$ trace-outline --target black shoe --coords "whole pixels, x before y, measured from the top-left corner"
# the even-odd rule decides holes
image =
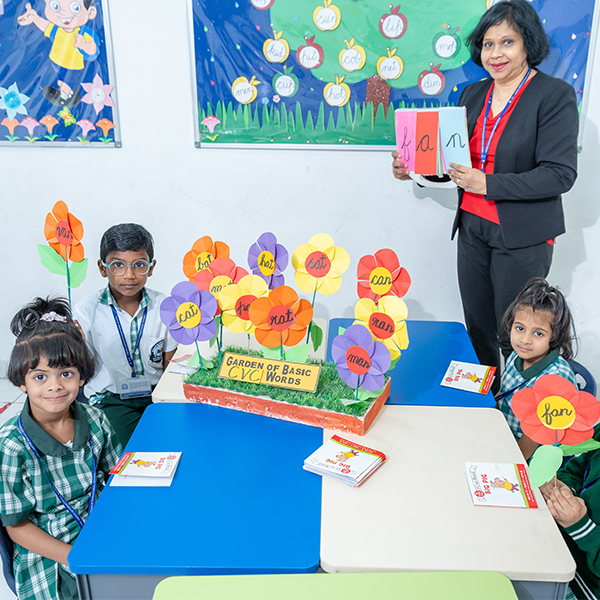
[[[63,106],[60,90],[51,86],[42,86],[42,92],[45,98],[54,105],[59,106]]]
[[[78,104],[80,99],[80,93],[78,89],[74,89],[66,98],[61,98],[61,106],[64,106],[68,108],[72,108]]]

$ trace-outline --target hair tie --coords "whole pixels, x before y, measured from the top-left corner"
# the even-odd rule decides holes
[[[67,317],[59,315],[56,312],[52,311],[42,315],[40,318],[43,321],[50,322],[55,321],[65,323],[67,322]]]

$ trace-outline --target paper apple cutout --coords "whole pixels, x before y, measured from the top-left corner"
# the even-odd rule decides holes
[[[390,5],[390,14],[385,14],[380,18],[379,25],[380,32],[388,39],[397,39],[405,34],[407,26],[407,19],[403,14],[399,13],[400,5],[394,7]]]
[[[324,0],[324,6],[317,7],[313,13],[313,19],[316,26],[322,31],[331,31],[337,28],[341,21],[341,13],[338,7],[332,4],[333,0]]]
[[[345,77],[338,77],[337,74],[335,83],[331,82],[326,85],[323,92],[326,102],[330,105],[336,107],[340,107],[345,105],[349,101],[351,93],[349,86],[343,82]]]
[[[418,87],[422,93],[431,96],[440,94],[443,90],[445,86],[445,76],[438,70],[441,65],[434,66],[432,64],[430,70],[421,72],[418,78]]]
[[[363,68],[366,62],[366,54],[364,48],[354,43],[355,38],[352,38],[349,42],[346,38],[344,41],[348,47],[340,51],[339,56],[339,64],[347,71],[352,72]]]
[[[275,0],[251,0],[251,4],[256,8],[260,10],[266,10],[268,9],[274,4]]]
[[[253,75],[250,81],[245,77],[239,77],[232,83],[232,93],[235,99],[242,104],[248,104],[255,100],[257,96],[257,87],[261,82],[256,80]]]
[[[322,47],[318,44],[314,43],[314,35],[310,38],[305,36],[306,45],[299,46],[296,53],[296,57],[299,64],[306,69],[311,69],[319,67],[322,63],[324,58],[324,53]]]
[[[461,45],[461,41],[457,34],[460,30],[460,27],[453,30],[448,26],[446,32],[441,32],[434,37],[432,45],[435,53],[440,57],[445,59],[449,59],[455,56],[460,51]]]
[[[394,80],[400,77],[404,68],[404,63],[400,57],[396,56],[397,48],[391,50],[387,47],[387,56],[381,56],[378,60],[376,65],[377,71],[381,78],[385,80]]]
[[[289,43],[282,37],[283,31],[277,32],[273,31],[274,37],[266,40],[263,45],[263,53],[268,61],[272,63],[282,63],[288,58],[290,50]]]
[[[292,97],[299,91],[299,81],[296,75],[292,75],[293,67],[291,67],[284,67],[284,73],[280,73],[275,75],[272,81],[272,87],[279,96],[284,97]]]

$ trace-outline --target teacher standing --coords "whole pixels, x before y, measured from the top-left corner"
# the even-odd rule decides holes
[[[576,179],[578,116],[575,93],[571,85],[535,69],[549,53],[549,42],[539,18],[532,6],[524,0],[497,3],[485,13],[467,40],[473,61],[485,69],[492,77],[466,86],[459,99],[459,105],[466,106],[472,167],[450,163],[450,176],[458,188],[459,202],[451,237],[458,231],[458,278],[467,329],[480,363],[499,367],[499,344],[505,357],[511,353],[510,341],[500,325],[502,314],[532,276],[546,277],[551,265],[554,239],[565,231],[561,194],[569,190]],[[393,175],[399,179],[408,179],[407,165],[397,160],[398,154],[394,152]]]

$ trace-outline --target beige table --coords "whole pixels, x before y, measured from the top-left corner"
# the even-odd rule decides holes
[[[464,472],[466,462],[524,462],[502,414],[494,409],[400,406],[386,405],[367,434],[363,437],[348,435],[349,439],[385,452],[389,459],[362,487],[354,489],[324,478],[321,527],[321,567],[329,573],[391,571],[497,571],[510,578],[520,598],[564,599],[566,583],[574,577],[575,564],[538,490],[535,494],[540,509],[503,508],[474,506],[470,497]],[[324,431],[324,440],[336,432]]]

